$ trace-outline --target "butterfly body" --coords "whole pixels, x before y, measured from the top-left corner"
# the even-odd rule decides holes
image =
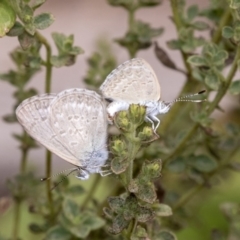
[[[169,111],[171,105],[162,101],[138,101],[140,102],[135,102],[135,104],[138,104],[146,107],[146,113],[145,120],[152,123],[152,121],[157,121],[159,124],[160,122],[160,121],[156,116],[160,114],[164,114]],[[130,103],[122,101],[113,101],[108,105],[107,110],[109,116],[109,120],[111,124],[111,120],[117,112],[125,110],[128,110]]]
[[[77,177],[81,179],[87,179],[91,173],[101,173],[101,167],[105,164],[108,157],[108,152],[106,147],[107,133],[107,128],[106,109],[102,98],[95,92],[83,89],[69,89],[57,94],[46,94],[35,96],[24,101],[20,104],[16,110],[16,114],[19,121],[26,131],[35,139],[55,154],[77,167],[78,173]]]

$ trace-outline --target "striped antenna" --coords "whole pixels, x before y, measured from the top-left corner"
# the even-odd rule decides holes
[[[194,94],[190,94],[182,97],[180,97],[169,103],[170,104],[172,104],[176,102],[201,102],[206,101],[206,99],[200,100],[189,99],[195,96],[201,95],[202,94],[206,92],[207,91],[203,90],[199,92]]]
[[[55,186],[51,188],[51,190],[55,189],[58,185],[62,183],[68,176],[74,172],[79,170],[79,168],[70,168],[72,169],[67,169],[51,176],[47,178],[41,178],[41,181],[45,181],[51,179],[53,177],[57,176],[66,172],[66,171],[70,171],[68,174],[64,175],[60,181],[54,185]]]

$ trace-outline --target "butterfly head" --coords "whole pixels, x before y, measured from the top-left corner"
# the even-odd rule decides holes
[[[88,170],[84,168],[79,167],[77,173],[76,178],[83,180],[87,180],[89,178],[90,174]]]
[[[157,105],[158,109],[158,113],[160,114],[164,114],[167,113],[172,105],[172,103],[168,103],[160,100],[158,103],[158,107]]]

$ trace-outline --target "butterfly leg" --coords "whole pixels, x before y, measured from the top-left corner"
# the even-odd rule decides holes
[[[155,130],[155,128],[154,123],[150,117],[146,116],[145,119],[146,121],[151,123],[152,124],[152,128],[154,132]]]
[[[99,173],[102,177],[108,176],[108,175],[112,174],[112,172],[109,168],[108,170],[100,170]]]
[[[157,122],[157,124],[154,130],[155,134],[160,124],[160,120],[155,116],[151,116],[151,118],[152,120]]]

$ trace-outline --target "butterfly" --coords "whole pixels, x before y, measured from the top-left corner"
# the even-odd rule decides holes
[[[88,179],[91,173],[102,173],[101,167],[105,164],[108,157],[108,153],[106,145],[107,137],[107,117],[106,108],[103,99],[96,92],[88,90],[75,88],[65,90],[57,94],[52,93],[35,96],[25,100],[17,107],[16,112],[17,119],[24,128],[26,132],[49,150],[68,162],[76,166],[77,178],[82,179]]]
[[[176,102],[183,101],[200,102],[203,100],[195,100],[185,99],[193,96],[201,94],[206,91],[202,91],[198,93],[185,96],[181,98],[176,99],[171,102],[165,102],[161,100],[161,89],[158,80],[157,76],[152,68],[144,59],[140,58],[134,58],[128,61],[127,61],[120,65],[114,70],[109,74],[103,83],[100,87],[100,90],[103,96],[109,103],[107,110],[111,122],[116,112],[128,109],[130,104],[138,104],[142,105],[146,107],[146,112],[145,121],[150,122],[155,133],[160,124],[160,121],[157,117],[158,114],[163,114],[167,113],[172,105]],[[158,122],[155,127],[154,122]]]

